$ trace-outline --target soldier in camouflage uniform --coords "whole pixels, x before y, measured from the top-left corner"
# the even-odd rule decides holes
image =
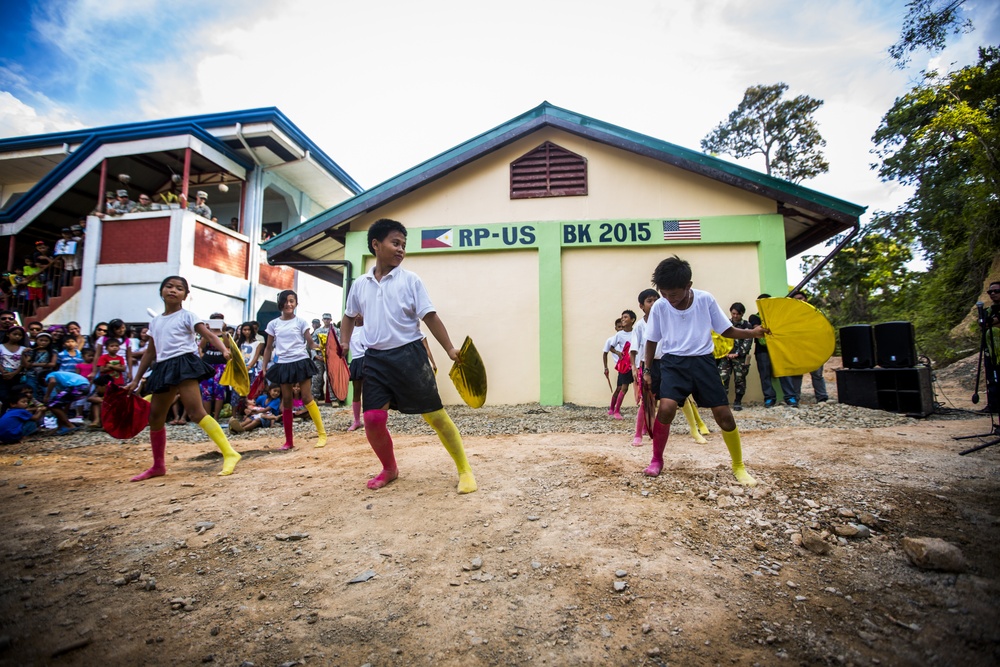
[[[729,354],[717,360],[720,376],[727,395],[729,390],[730,378],[734,379],[735,399],[732,405],[733,410],[742,410],[741,402],[746,390],[746,379],[749,369],[747,358],[751,349],[752,339],[735,339],[734,346]],[[753,329],[752,325],[743,318],[746,308],[741,302],[735,302],[730,306],[731,321],[734,328],[745,329]]]
[[[121,215],[131,213],[136,205],[136,204],[129,199],[128,191],[124,189],[117,190],[117,199],[111,204],[111,208],[108,212],[112,215]]]
[[[149,195],[145,194],[140,194],[138,202],[132,209],[132,212],[147,212],[152,211],[152,203]]]
[[[188,205],[188,209],[196,214],[205,218],[211,220],[212,214],[210,207],[206,204],[207,194],[205,191],[197,191],[195,197],[195,202]]]

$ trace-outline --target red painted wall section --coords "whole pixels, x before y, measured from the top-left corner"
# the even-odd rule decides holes
[[[295,289],[295,270],[287,266],[273,266],[265,263],[261,263],[260,268],[259,279],[261,284],[281,290],[291,289]]]
[[[245,279],[248,265],[248,243],[198,221],[195,230],[193,265],[238,278]]]
[[[99,264],[151,263],[166,262],[168,258],[168,251],[170,227],[170,217],[129,220],[106,219],[102,221],[100,257]]]

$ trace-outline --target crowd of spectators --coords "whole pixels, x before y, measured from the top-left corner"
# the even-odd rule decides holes
[[[16,312],[4,308],[0,313],[0,445],[16,442],[35,432],[54,429],[56,435],[67,435],[80,428],[102,429],[101,408],[108,384],[123,386],[132,381],[150,341],[147,324],[128,325],[121,318],[99,323],[86,335],[77,322],[47,325],[34,319],[21,326]],[[281,417],[270,410],[269,388],[263,385],[249,401],[220,382],[225,362],[212,356],[212,346],[199,345],[204,359],[217,367],[215,376],[201,383],[202,398],[207,412],[242,433],[248,420],[257,422],[252,428],[280,423]],[[244,322],[236,328],[226,325],[222,313],[213,313],[207,325],[217,334],[229,333],[240,350],[252,382],[260,372],[266,335],[255,321]],[[183,425],[189,423],[183,407],[178,399],[171,408],[170,425]]]

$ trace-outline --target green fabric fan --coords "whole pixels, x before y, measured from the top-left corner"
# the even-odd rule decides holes
[[[473,408],[479,408],[485,403],[487,392],[487,376],[485,366],[479,353],[470,337],[466,337],[460,350],[459,357],[455,361],[449,375],[457,391],[466,404]]]

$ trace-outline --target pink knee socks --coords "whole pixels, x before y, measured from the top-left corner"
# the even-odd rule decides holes
[[[150,438],[153,461],[153,466],[142,473],[131,478],[130,481],[140,481],[154,477],[165,475],[165,456],[166,434],[166,429],[162,427],[158,430],[154,431],[150,431]]]
[[[663,467],[663,456],[671,425],[662,423],[658,420],[654,420],[653,424],[652,443],[653,452],[650,465],[644,470],[644,474],[648,476],[655,477],[659,475]]]
[[[367,410],[363,415],[366,436],[373,450],[383,466],[382,471],[374,478],[368,481],[367,486],[371,489],[378,489],[397,478],[397,466],[394,456],[392,439],[387,428],[388,411],[384,410]]]
[[[294,447],[293,438],[293,423],[294,417],[291,408],[282,410],[282,421],[285,437],[285,442],[281,449],[284,450],[289,450]]]

